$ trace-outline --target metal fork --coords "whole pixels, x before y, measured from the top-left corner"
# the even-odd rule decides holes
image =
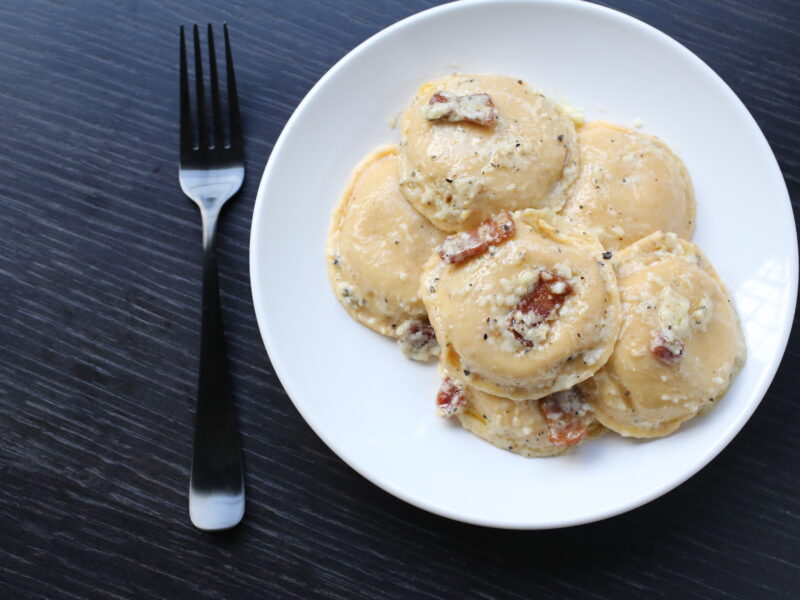
[[[218,281],[216,239],[218,217],[224,204],[240,190],[244,177],[243,143],[234,72],[228,30],[224,24],[227,81],[228,133],[229,143],[225,143],[212,25],[208,24],[208,47],[213,137],[209,139],[205,116],[201,50],[198,26],[193,26],[196,93],[196,131],[193,127],[184,28],[180,28],[180,156],[179,180],[182,190],[199,207],[202,219],[203,265],[202,318],[201,342],[193,455],[189,491],[189,510],[192,523],[202,530],[228,529],[239,523],[244,513],[244,487],[243,470],[234,400],[230,390]]]

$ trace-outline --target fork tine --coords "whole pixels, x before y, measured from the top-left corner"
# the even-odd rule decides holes
[[[208,142],[205,126],[204,95],[202,60],[198,24],[193,25],[194,43],[195,80],[196,86],[196,102],[198,122],[198,145],[201,150],[207,148]]]
[[[233,62],[227,23],[223,23],[226,57],[227,85],[230,135],[230,148],[238,154],[242,153],[243,144],[240,115]]]
[[[184,26],[180,26],[180,149],[182,160],[186,153],[190,152],[193,148],[193,137],[189,90],[187,58],[186,52]]]
[[[208,23],[208,38],[209,72],[211,91],[212,113],[213,118],[214,148],[224,148],[224,143],[219,92],[219,87],[217,75],[217,67],[212,24]]]

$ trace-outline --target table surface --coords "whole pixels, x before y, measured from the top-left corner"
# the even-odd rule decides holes
[[[783,365],[760,408],[730,446],[704,470],[676,490],[642,508],[603,522],[562,530],[534,532],[496,531],[449,521],[403,503],[359,477],[316,437],[290,403],[270,365],[255,322],[248,279],[248,236],[257,182],[274,142],[294,108],[315,81],[344,54],[381,28],[436,3],[424,0],[344,0],[340,2],[95,0],[69,3],[52,0],[5,0],[0,8],[0,288],[0,587],[5,598],[484,598],[790,598],[800,591],[800,414],[797,409],[800,341],[793,335]],[[247,143],[247,178],[241,195],[223,217],[220,246],[222,298],[247,471],[248,513],[239,528],[220,534],[199,533],[188,521],[186,498],[199,337],[200,257],[198,212],[177,188],[177,24],[230,22]],[[795,203],[800,197],[800,62],[800,4],[795,0],[610,0],[606,3],[656,26],[689,47],[722,76],[749,108],[773,147]]]

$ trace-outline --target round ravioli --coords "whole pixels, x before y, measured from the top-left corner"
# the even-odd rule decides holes
[[[436,348],[424,306],[418,295],[419,278],[422,265],[445,235],[411,207],[400,191],[398,181],[399,160],[396,146],[385,146],[370,154],[358,165],[340,202],[333,214],[326,249],[329,277],[337,297],[343,306],[355,319],[379,333],[401,340],[401,347],[412,358],[426,359]]]
[[[497,447],[527,457],[541,457],[561,455],[581,444],[600,435],[603,429],[594,417],[592,408],[575,388],[555,393],[540,400],[515,401],[488,394],[468,386],[464,389],[465,405],[456,415],[464,428]]]
[[[474,230],[449,236],[425,265],[420,280],[420,293],[442,349],[442,360],[461,382],[485,392],[514,400],[538,399],[557,391],[564,390],[589,377],[607,361],[620,327],[620,304],[614,273],[599,242],[593,236],[574,229],[551,213],[530,209],[510,214],[499,214]],[[489,240],[481,246],[476,240]]]
[[[577,177],[577,146],[574,125],[568,116],[552,102],[520,80],[503,76],[458,74],[422,86],[401,120],[401,188],[410,202],[433,223],[444,230],[452,232],[472,227],[501,210],[532,208],[558,209],[564,204],[566,187]]]
[[[745,355],[744,340],[732,301],[721,280],[697,246],[674,235],[657,232],[643,239],[621,252],[614,261],[623,308],[623,325],[612,358],[592,379],[581,385],[581,389],[595,408],[598,420],[607,427],[625,436],[650,438],[668,435],[689,419],[710,409],[725,393],[744,363]]]
[[[604,122],[593,122],[582,128],[578,135],[580,154],[580,169],[578,178],[561,213],[573,222],[592,231],[606,248],[612,251],[623,248],[656,231],[671,231],[683,238],[691,239],[695,218],[695,198],[690,178],[682,161],[658,138]]]

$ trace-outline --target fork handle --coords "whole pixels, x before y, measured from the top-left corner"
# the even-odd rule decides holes
[[[203,270],[201,344],[192,466],[191,471],[189,500],[190,518],[196,527],[206,530],[226,529],[235,526],[242,518],[244,511],[244,491],[243,470],[235,406],[229,383],[228,363],[224,338],[217,265],[216,229],[219,211],[203,211]]]

